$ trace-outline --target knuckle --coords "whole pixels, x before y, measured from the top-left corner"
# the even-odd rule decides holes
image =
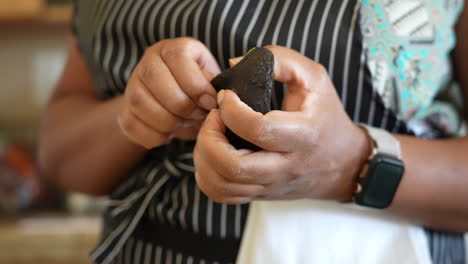
[[[267,117],[265,116],[263,116],[257,120],[253,128],[252,132],[254,137],[259,140],[261,141],[268,137],[271,131],[271,126],[267,121]]]
[[[205,47],[205,45],[203,43],[196,39],[191,37],[181,37],[176,39],[176,45],[180,46],[178,47],[180,48],[186,52],[190,51],[190,49],[194,48],[198,48]]]
[[[268,49],[270,50],[273,50],[279,47],[276,45],[266,45],[262,47]]]
[[[128,93],[127,94],[127,98],[129,106],[133,108],[139,108],[143,104],[143,100],[144,101],[140,92],[139,89],[130,89]]]
[[[157,79],[158,71],[159,73],[157,64],[153,62],[143,61],[139,64],[138,69],[138,76],[143,80]]]
[[[119,119],[119,124],[121,129],[127,134],[131,135],[135,133],[137,125],[136,122],[136,120],[129,115],[127,114],[122,114]]]
[[[192,37],[179,37],[174,40],[184,45],[190,46],[191,45],[196,44],[200,44],[201,42],[196,39]]]
[[[161,56],[166,60],[169,60],[175,58],[179,53],[179,47],[175,45],[167,45],[166,47],[165,45],[161,52]]]
[[[161,55],[162,56],[164,60],[170,60],[178,58],[183,56],[187,54],[188,48],[187,43],[183,41],[176,41],[170,45],[166,45],[162,48]]]
[[[318,81],[321,83],[324,83],[327,79],[328,75],[328,71],[325,66],[319,63],[315,62],[315,70],[317,73],[319,80],[315,80]]]
[[[204,45],[200,41],[190,37],[182,37],[174,39],[168,40],[164,42],[161,48],[161,56],[166,60],[182,57],[188,56],[191,48],[196,47],[204,47]]]

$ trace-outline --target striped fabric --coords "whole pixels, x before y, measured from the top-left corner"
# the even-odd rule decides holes
[[[227,67],[229,58],[243,55],[252,47],[273,44],[290,47],[321,63],[327,68],[348,114],[353,120],[400,133],[410,133],[404,121],[398,119],[392,111],[386,108],[372,86],[370,73],[366,65],[366,53],[363,49],[359,20],[360,1],[355,0],[75,0],[74,29],[82,51],[94,77],[98,94],[103,98],[111,98],[123,93],[130,75],[146,48],[162,39],[189,36],[199,39],[211,50],[222,68]],[[110,205],[104,216],[105,223],[101,242],[91,256],[98,263],[230,263],[234,262],[247,215],[248,205],[225,205],[214,202],[199,191],[194,179],[192,155],[194,142],[175,141],[168,145],[152,150],[121,185],[112,193]],[[272,107],[279,110],[286,86],[276,83],[273,95]],[[186,239],[176,243],[170,242],[178,237]],[[225,242],[234,245],[226,249]],[[162,231],[152,232],[153,227]],[[225,254],[217,254],[226,250],[230,251]],[[176,230],[172,235],[167,230]]]
[[[467,263],[465,252],[464,236],[457,233],[448,233],[431,230],[427,230],[429,237],[429,246],[434,264],[447,264],[458,263],[463,264]]]

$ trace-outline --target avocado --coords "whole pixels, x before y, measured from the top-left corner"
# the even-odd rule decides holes
[[[238,95],[240,99],[254,110],[263,114],[271,111],[271,96],[273,85],[274,57],[271,51],[265,48],[254,48],[249,51],[240,62],[233,67],[225,70],[213,79],[211,82],[217,91],[224,89],[228,89],[233,91]],[[226,136],[231,144],[238,149],[248,149],[256,151],[261,150],[259,147],[243,139],[227,129]]]

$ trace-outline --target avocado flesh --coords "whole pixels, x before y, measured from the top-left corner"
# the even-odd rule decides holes
[[[254,110],[263,114],[271,111],[271,95],[273,84],[274,57],[270,50],[263,48],[255,48],[247,53],[245,57],[237,64],[234,67],[227,69],[214,78],[211,83],[217,91],[224,90],[232,90],[238,95],[240,99]],[[228,128],[225,135],[231,144],[238,149],[248,149],[256,151],[261,150],[259,147],[243,139],[232,132]]]

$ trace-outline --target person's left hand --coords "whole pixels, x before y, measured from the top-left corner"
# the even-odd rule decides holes
[[[231,204],[245,203],[258,199],[276,199],[280,200],[309,198],[318,199],[349,200],[355,187],[353,183],[361,165],[369,154],[369,144],[365,133],[351,121],[344,110],[333,85],[324,67],[294,51],[283,47],[268,46],[275,56],[275,80],[288,85],[288,91],[283,102],[283,111],[272,111],[264,115],[254,111],[240,100],[233,91],[221,91],[218,95],[219,110],[212,110],[200,130],[194,152],[194,159],[196,170],[196,180],[201,190],[214,201]],[[244,150],[237,150],[226,140],[225,133],[226,126],[236,134],[262,148],[259,152]]]

